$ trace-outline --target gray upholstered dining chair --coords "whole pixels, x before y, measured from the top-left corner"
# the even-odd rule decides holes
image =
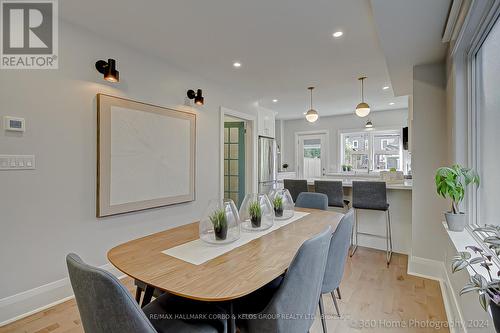
[[[324,333],[327,333],[326,322],[324,315],[324,309],[322,297],[323,294],[330,293],[338,316],[340,316],[340,312],[335,293],[337,291],[339,300],[341,298],[340,291],[340,286],[349,249],[350,243],[350,239],[353,228],[354,220],[354,210],[350,209],[343,217],[334,232],[329,247],[327,263],[323,280],[321,294],[319,300],[319,305],[323,329]]]
[[[255,292],[238,300],[235,305],[236,314],[247,314],[248,319],[236,321],[241,332],[269,333],[273,332],[300,333],[308,332],[314,320],[326,263],[328,250],[333,230],[331,226],[319,234],[303,243],[296,254],[283,278],[278,283],[263,287]]]
[[[392,236],[389,204],[387,201],[387,196],[386,183],[379,181],[352,181],[352,206],[355,211],[355,226],[353,231],[352,240],[353,245],[351,253],[353,257],[358,245],[358,235],[370,236],[385,239],[386,241],[386,255],[387,265],[389,265],[392,257]],[[359,225],[357,213],[358,209],[381,211],[385,212],[386,216],[386,232],[385,236],[381,235],[368,233],[359,231]]]
[[[328,196],[322,193],[307,192],[303,192],[298,195],[295,205],[297,207],[316,209],[327,210],[328,208]]]
[[[308,192],[308,189],[307,180],[288,179],[284,179],[284,187],[286,190],[287,188],[290,193],[294,202],[296,202],[298,195],[303,192]]]
[[[139,306],[127,289],[110,272],[85,264],[77,254],[69,254],[66,258],[70,280],[72,285],[84,330],[88,333],[125,333],[204,332],[226,332],[227,328],[226,320],[213,320],[209,321],[172,319],[168,316],[174,314],[212,313],[217,314],[223,313],[222,309],[203,303],[191,302],[169,294],[164,294],[141,310]]]
[[[349,206],[349,201],[344,199],[343,185],[342,181],[333,181],[315,180],[314,184],[315,192],[320,193],[326,194],[328,197],[328,207],[334,207],[345,208]]]

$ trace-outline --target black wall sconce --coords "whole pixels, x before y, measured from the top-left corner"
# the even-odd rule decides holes
[[[95,66],[98,72],[104,75],[104,79],[107,81],[112,82],[119,82],[119,71],[116,70],[116,61],[113,59],[108,59],[108,61],[100,60],[96,62]]]
[[[204,105],[204,98],[202,95],[202,90],[200,89],[199,88],[195,94],[195,91],[193,90],[188,90],[187,93],[187,97],[190,99],[194,99],[195,104],[198,105]]]

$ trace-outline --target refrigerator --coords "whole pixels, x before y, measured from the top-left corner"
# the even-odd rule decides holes
[[[278,169],[277,164],[277,157],[278,151],[277,144],[275,139],[260,136],[258,140],[258,187],[259,193],[263,193],[268,194],[270,190],[277,186],[277,173]]]

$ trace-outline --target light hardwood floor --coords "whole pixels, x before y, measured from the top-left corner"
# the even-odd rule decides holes
[[[333,302],[330,295],[323,295],[326,309],[328,332],[333,333],[368,332],[372,333],[385,332],[448,332],[447,328],[436,329],[432,327],[422,327],[445,323],[446,317],[440,287],[438,282],[413,276],[407,275],[407,256],[395,254],[388,269],[385,263],[385,252],[359,248],[354,257],[348,260],[341,288],[342,298],[339,302],[342,318],[334,316]],[[83,332],[75,300],[71,300],[63,303],[0,328],[0,333],[42,333]],[[322,333],[320,320],[318,318],[311,329],[312,333]],[[123,282],[129,290],[133,291],[133,284],[131,279],[125,278]],[[368,329],[361,326],[368,325]]]

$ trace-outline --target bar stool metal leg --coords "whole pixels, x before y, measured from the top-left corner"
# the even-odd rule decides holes
[[[392,249],[392,233],[391,228],[390,213],[389,208],[386,212],[386,242],[387,248],[386,255],[387,263],[388,267],[390,263],[391,262],[393,250]]]
[[[358,246],[358,219],[357,209],[354,209],[355,220],[354,221],[354,226],[352,234],[352,239],[351,244],[352,242],[350,257],[352,257],[356,251]]]

